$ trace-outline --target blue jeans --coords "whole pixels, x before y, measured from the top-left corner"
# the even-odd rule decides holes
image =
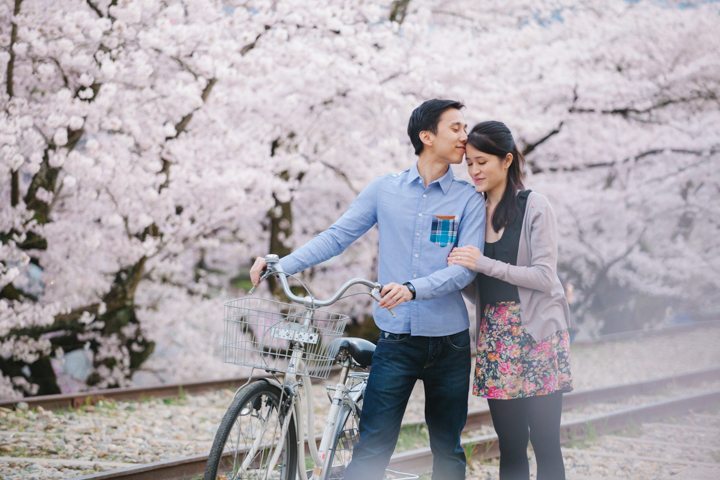
[[[417,380],[423,380],[425,395],[425,417],[429,432],[430,444],[433,455],[433,479],[464,479],[466,466],[465,454],[460,442],[460,435],[467,419],[468,397],[471,360],[469,331],[465,331],[442,337],[426,337],[381,332],[373,357],[372,366],[365,393],[359,428],[360,440],[354,450],[352,460],[345,474],[345,479],[362,480],[382,479],[396,444],[409,397]]]

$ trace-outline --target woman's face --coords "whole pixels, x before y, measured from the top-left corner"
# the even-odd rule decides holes
[[[507,179],[508,169],[512,161],[512,155],[508,154],[504,159],[494,155],[482,152],[469,143],[466,144],[466,161],[469,174],[478,192],[488,192],[498,187],[505,186]]]

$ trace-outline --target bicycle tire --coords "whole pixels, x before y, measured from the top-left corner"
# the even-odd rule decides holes
[[[207,462],[204,476],[204,480],[214,480],[218,478],[232,479],[261,478],[276,478],[284,480],[294,480],[297,472],[297,439],[295,419],[291,418],[284,442],[284,446],[277,463],[278,471],[270,476],[266,472],[273,449],[280,441],[279,435],[282,428],[282,420],[286,414],[293,414],[280,387],[263,380],[258,380],[240,390],[226,412],[216,433]],[[237,467],[246,461],[249,448],[257,438],[257,434],[261,435],[259,440],[260,448],[251,459],[247,470],[240,471]],[[235,427],[238,444],[226,452],[228,440]],[[253,426],[256,422],[261,430],[253,431]],[[273,426],[272,430],[267,430],[266,426]],[[270,435],[262,438],[266,432]]]
[[[345,404],[339,412],[337,425],[332,445],[328,453],[330,459],[329,463],[330,469],[325,475],[325,480],[339,480],[344,478],[345,470],[350,462],[352,455],[352,448],[356,442],[355,436],[359,436],[359,423],[361,411],[362,398],[360,398],[355,409]],[[342,451],[343,455],[339,455]]]

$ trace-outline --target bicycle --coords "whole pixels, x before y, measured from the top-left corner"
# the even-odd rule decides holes
[[[359,422],[363,398],[375,345],[365,339],[342,337],[348,316],[319,309],[338,302],[351,286],[362,285],[370,289],[367,293],[379,302],[380,283],[357,278],[347,281],[327,300],[317,300],[305,286],[308,296],[300,297],[292,292],[277,255],[267,255],[265,259],[268,267],[262,279],[272,275],[277,277],[284,293],[293,304],[248,297],[230,301],[225,304],[225,321],[224,350],[226,362],[265,370],[270,376],[250,381],[238,389],[218,428],[206,466],[204,480],[227,479],[273,479],[294,480],[297,474],[303,480],[320,480],[341,479],[351,458],[352,448],[359,438]],[[335,361],[340,365],[339,379],[334,387],[327,387],[331,402],[318,447],[316,443],[313,397],[311,390],[311,378],[327,379]],[[311,462],[309,473],[305,462],[305,444],[310,454]],[[413,475],[404,478],[418,478]]]

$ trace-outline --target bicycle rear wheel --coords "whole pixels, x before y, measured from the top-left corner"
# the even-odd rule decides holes
[[[332,445],[328,454],[330,457],[330,468],[326,475],[326,480],[339,480],[344,478],[344,473],[352,458],[352,452],[354,447],[359,439],[359,423],[362,404],[362,398],[357,403],[356,409],[344,404],[339,413],[336,431]]]
[[[297,442],[295,419],[291,418],[285,437],[280,439],[283,422],[288,415],[292,415],[291,402],[287,395],[277,386],[260,379],[248,385],[238,393],[225,414],[217,431],[209,456],[204,476],[204,480],[267,479],[294,480],[297,472]],[[279,445],[281,449],[274,465],[270,465],[273,456]]]

